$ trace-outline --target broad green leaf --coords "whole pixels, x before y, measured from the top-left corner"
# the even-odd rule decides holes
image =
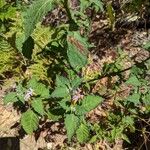
[[[88,51],[89,45],[86,39],[87,38],[82,37],[78,32],[68,32],[67,43],[68,45],[67,54],[69,61],[70,65],[77,71],[83,67],[87,64]]]
[[[71,108],[70,107],[70,103],[69,103],[71,98],[67,97],[67,98],[62,99],[59,103],[62,108],[67,112],[68,110],[69,112]]]
[[[38,80],[34,77],[28,81],[27,86],[29,88],[35,89],[36,88],[38,84]]]
[[[69,91],[67,87],[56,87],[54,91],[52,92],[51,97],[59,98],[63,98],[68,96],[69,95]]]
[[[62,118],[65,112],[64,110],[59,107],[55,107],[53,108],[47,108],[47,112],[46,110],[47,115],[50,120],[57,121]]]
[[[15,42],[16,48],[20,51],[18,52],[22,52],[23,42],[24,44],[25,39],[25,35],[21,33],[22,34],[17,34]]]
[[[87,56],[83,54],[79,51],[78,52],[78,48],[74,45],[68,42],[68,48],[67,53],[70,65],[76,70],[77,70],[77,71],[83,67],[87,64]]]
[[[21,124],[26,133],[30,134],[34,133],[32,132],[38,129],[39,119],[37,115],[31,110],[27,110],[26,112],[22,114],[21,119]]]
[[[65,120],[65,127],[67,131],[68,140],[70,141],[72,137],[75,133],[78,127],[79,123],[79,118],[73,114],[67,114]]]
[[[54,2],[54,0],[37,0],[35,1],[34,1],[32,5],[23,13],[24,23],[25,36],[25,40],[30,36],[35,28],[36,24],[41,21],[42,17],[44,17],[48,11],[52,10],[54,5],[55,0]]]
[[[78,77],[76,77],[73,81],[72,79],[71,85],[72,83],[72,88],[75,89],[82,83],[83,79]]]
[[[39,82],[38,81],[34,76],[31,80],[30,79],[27,85],[27,87],[33,89],[34,92],[38,95],[39,95],[44,98],[48,98],[50,96],[49,93],[49,89],[43,84]]]
[[[66,87],[66,85],[69,86],[70,84],[69,80],[66,78],[62,76],[57,75],[56,78],[56,86],[59,87]]]
[[[35,111],[41,115],[44,115],[44,108],[43,103],[41,98],[38,98],[34,99],[31,103],[31,105]]]
[[[34,92],[38,95],[39,95],[44,98],[48,98],[49,96],[49,90],[45,85],[41,83],[37,83],[37,85],[38,86],[34,87]]]
[[[16,102],[17,100],[17,96],[15,92],[11,92],[7,94],[4,98],[4,104],[6,104],[10,102]]]
[[[90,135],[89,129],[88,126],[82,123],[79,127],[76,132],[77,138],[77,139],[80,143],[84,143],[85,142],[89,139]]]
[[[81,115],[86,113],[92,110],[98,106],[102,101],[103,99],[99,96],[89,95],[85,97],[82,101],[81,105],[77,106],[77,114]]]
[[[140,103],[140,99],[141,95],[139,93],[135,93],[133,94],[127,98],[128,101],[134,103],[134,105],[136,105]]]
[[[26,95],[24,95],[26,90],[22,85],[22,83],[19,83],[16,88],[16,91],[18,99],[23,103],[25,102],[24,99],[25,101],[24,97]]]
[[[140,86],[141,84],[141,83],[136,76],[132,76],[125,82],[128,84],[130,84],[134,86]]]

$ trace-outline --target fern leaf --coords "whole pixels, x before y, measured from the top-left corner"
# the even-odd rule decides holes
[[[38,126],[39,120],[38,116],[31,110],[30,110],[26,111],[26,112],[22,114],[21,120],[21,124],[23,128],[28,134],[32,134],[33,132],[33,131],[37,130]]]
[[[43,16],[47,14],[46,13],[52,9],[54,5],[54,0],[38,0],[34,2],[33,3],[29,8],[28,8],[26,12],[23,13],[24,21],[25,36],[25,40],[31,35],[34,30],[37,23],[40,22]]]

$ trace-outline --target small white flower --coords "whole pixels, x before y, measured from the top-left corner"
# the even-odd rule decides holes
[[[35,91],[31,88],[29,88],[29,91],[28,89],[24,97],[25,101],[28,101],[33,94],[33,91]]]

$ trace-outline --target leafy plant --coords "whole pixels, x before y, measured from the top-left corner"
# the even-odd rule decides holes
[[[16,80],[16,87],[6,94],[4,98],[4,104],[15,103],[21,110],[21,125],[27,134],[31,134],[38,130],[40,121],[48,118],[51,121],[63,121],[66,129],[69,143],[75,137],[79,143],[89,142],[93,143],[99,140],[106,140],[111,143],[119,139],[124,140],[129,143],[128,132],[136,132],[135,124],[142,115],[146,115],[150,113],[150,101],[149,103],[150,91],[149,76],[150,62],[148,58],[140,63],[137,63],[131,59],[120,49],[116,50],[117,57],[113,61],[98,65],[93,61],[97,67],[91,65],[90,57],[92,57],[90,50],[94,45],[89,42],[88,34],[90,34],[92,26],[92,17],[87,13],[92,10],[93,16],[95,12],[106,10],[106,14],[107,18],[110,22],[109,27],[114,31],[116,20],[116,13],[112,3],[106,3],[103,9],[103,3],[99,0],[81,0],[73,2],[66,0],[41,0],[33,1],[28,5],[21,6],[17,3],[7,3],[3,0],[0,0],[0,28],[3,32],[0,35],[0,44],[1,52],[0,59],[0,73],[2,74],[6,71],[10,71],[16,69],[22,75],[20,81]],[[87,116],[92,110],[96,110],[98,106],[105,110],[105,117],[96,123],[90,123],[90,116],[87,120]],[[122,91],[122,86],[129,87],[128,93],[123,97],[119,96]],[[130,60],[131,66],[127,69],[124,63]],[[111,101],[111,105],[109,109],[105,108],[107,101]],[[150,44],[148,43],[142,47],[149,51]],[[45,24],[43,20],[48,20],[50,15],[50,23]],[[123,78],[126,71],[130,71],[127,77]],[[9,22],[9,27],[2,28],[6,26],[6,22]],[[19,17],[16,19],[12,19],[15,15]],[[138,6],[142,5],[140,0]],[[19,59],[19,65],[17,63]],[[52,17],[57,16],[58,18]]]

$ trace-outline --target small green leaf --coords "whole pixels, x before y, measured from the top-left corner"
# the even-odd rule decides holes
[[[39,95],[44,98],[48,98],[50,96],[49,91],[49,89],[43,84],[39,82],[38,81],[34,76],[31,80],[30,79],[27,85],[27,87],[33,89],[34,92],[38,95]]]
[[[84,124],[81,124],[77,130],[76,132],[77,138],[77,140],[81,143],[83,143],[87,141],[88,139],[89,141],[90,134],[88,126]]]
[[[99,96],[89,95],[85,97],[82,101],[81,105],[78,105],[76,111],[77,109],[77,114],[82,115],[92,110],[98,106],[102,101],[103,99]]]
[[[25,103],[24,99],[25,101],[24,97],[26,95],[24,95],[26,90],[22,85],[22,83],[19,83],[16,88],[17,98],[23,103]]]
[[[30,134],[34,133],[32,132],[38,129],[39,119],[37,115],[31,110],[30,109],[28,110],[24,113],[22,114],[21,119],[21,124],[23,128],[26,132],[26,133]]]
[[[37,81],[36,77],[34,77],[28,81],[27,87],[30,88],[35,89],[38,85],[38,79]]]
[[[141,83],[136,76],[132,76],[125,82],[128,84],[130,84],[134,86],[140,86],[141,84]]]
[[[68,140],[70,141],[72,137],[75,133],[78,127],[79,123],[79,118],[73,114],[67,114],[65,120],[65,127],[67,131]]]
[[[67,87],[56,87],[54,91],[52,92],[51,97],[58,98],[63,98],[68,96],[69,95],[69,91]]]
[[[128,101],[134,103],[134,105],[140,104],[140,99],[141,95],[139,93],[135,93],[133,94],[127,98]]]
[[[129,143],[130,145],[131,143],[128,137],[126,136],[128,135],[122,134],[122,139]]]
[[[66,111],[69,111],[71,109],[70,106],[70,99],[72,98],[68,97],[63,99],[59,102],[59,103],[62,108]]]
[[[31,103],[31,105],[35,111],[41,115],[44,115],[44,108],[43,103],[41,98],[38,98],[34,99]]]
[[[7,94],[4,98],[4,104],[6,104],[10,102],[12,102],[12,103],[17,101],[17,97],[15,92],[11,92]]]
[[[66,78],[62,76],[57,75],[56,78],[56,86],[59,87],[66,87],[66,85],[69,86],[70,84],[69,80]]]
[[[77,77],[73,80],[72,80],[71,84],[73,89],[75,89],[82,83],[83,79],[78,77]]]
[[[34,87],[34,92],[38,95],[39,95],[44,98],[48,98],[49,96],[49,90],[44,84],[40,83],[39,82],[35,88]]]

